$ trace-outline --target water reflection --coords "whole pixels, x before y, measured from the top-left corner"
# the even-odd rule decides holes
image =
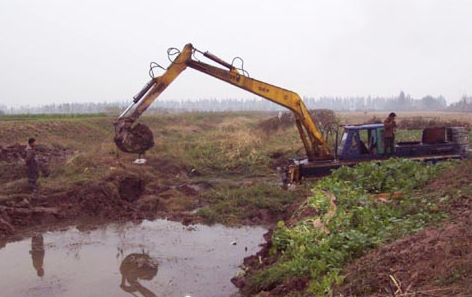
[[[0,296],[50,296],[73,297],[81,296],[178,297],[188,296],[225,297],[238,292],[230,280],[239,270],[243,258],[257,252],[260,248],[259,244],[263,242],[264,228],[228,228],[218,225],[213,226],[195,225],[190,228],[179,223],[163,220],[143,221],[139,224],[130,223],[109,225],[84,231],[73,228],[43,233],[17,241],[7,242],[5,247],[0,241]]]
[[[120,270],[122,277],[120,288],[126,292],[136,296],[135,292],[141,293],[145,297],[158,297],[154,293],[140,284],[139,280],[144,280],[148,281],[153,279],[157,275],[158,269],[158,262],[154,259],[148,255],[144,253],[140,254],[136,253],[132,253],[125,257],[120,266]]]
[[[44,270],[43,266],[45,253],[44,246],[44,240],[42,234],[40,234],[32,237],[31,242],[31,248],[30,252],[32,260],[33,266],[36,270],[37,272],[37,276],[42,277],[44,276]]]

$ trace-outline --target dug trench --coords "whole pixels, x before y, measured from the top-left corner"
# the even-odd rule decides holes
[[[58,149],[42,146],[38,153],[40,159],[53,168],[50,177],[40,177],[37,190],[33,192],[29,189],[24,174],[24,146],[17,144],[1,148],[0,157],[4,171],[0,173],[0,239],[4,241],[23,237],[34,232],[54,229],[59,226],[70,225],[91,225],[115,222],[151,220],[162,218],[181,222],[185,225],[201,223],[209,224],[220,223],[231,226],[258,225],[269,227],[289,214],[291,205],[297,201],[298,194],[287,192],[282,194],[279,200],[270,201],[272,194],[279,190],[277,178],[243,178],[238,180],[222,177],[202,178],[195,170],[167,159],[149,158],[144,166],[117,159],[100,164],[108,167],[106,173],[97,177],[94,173],[94,180],[87,179],[61,183],[60,174],[54,168],[66,167],[79,158],[73,150]],[[266,201],[250,201],[251,197],[240,197],[246,195],[259,195],[268,196]],[[233,199],[239,198],[243,201],[222,201],[226,198]],[[89,171],[87,166],[86,168],[79,171]],[[170,181],[177,177],[178,182]],[[225,208],[221,212],[217,208]]]

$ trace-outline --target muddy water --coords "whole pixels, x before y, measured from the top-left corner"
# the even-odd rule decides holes
[[[243,258],[257,252],[265,229],[261,228],[227,228],[220,226],[211,227],[200,225],[184,226],[179,223],[163,220],[146,221],[138,225],[133,224],[113,225],[89,231],[80,231],[76,228],[40,234],[22,241],[7,243],[0,251],[0,296],[131,296],[163,296],[196,297],[229,296],[238,291],[229,281],[239,271]]]

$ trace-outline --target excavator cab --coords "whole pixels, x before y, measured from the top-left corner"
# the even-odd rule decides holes
[[[352,125],[344,126],[344,132],[341,138],[341,140],[337,148],[337,155],[340,160],[374,159],[383,153],[382,133],[384,128],[382,124],[368,124],[364,125]]]

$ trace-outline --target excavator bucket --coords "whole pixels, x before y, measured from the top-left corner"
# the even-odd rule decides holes
[[[153,147],[154,143],[153,134],[149,127],[143,124],[138,123],[132,127],[123,122],[115,122],[115,135],[114,140],[118,148],[124,152],[131,153],[136,153],[141,154]]]

